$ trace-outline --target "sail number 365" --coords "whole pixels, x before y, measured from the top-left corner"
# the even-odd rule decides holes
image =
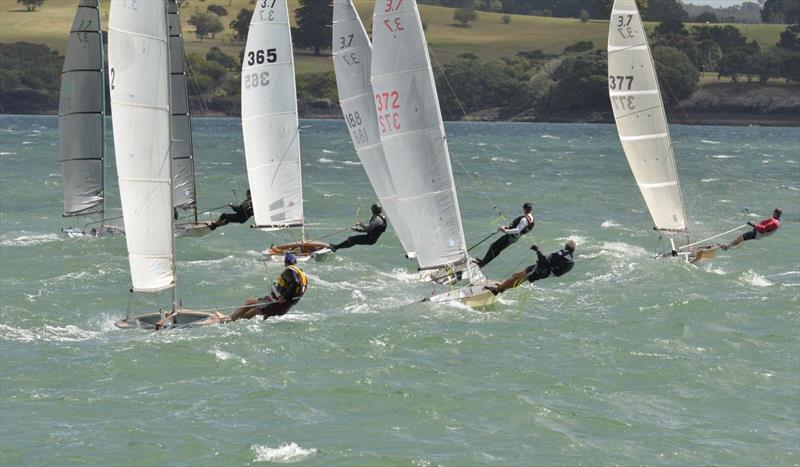
[[[266,55],[264,50],[252,51],[248,52],[248,60],[247,64],[250,66],[257,64],[270,63],[276,62],[277,58],[277,53],[275,48],[271,48],[266,50]]]

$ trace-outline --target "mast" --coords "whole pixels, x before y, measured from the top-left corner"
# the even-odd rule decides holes
[[[102,37],[102,26],[99,26],[99,44],[100,52],[102,101],[101,106],[101,159],[102,163],[101,182],[101,196],[103,200],[103,207],[106,197],[107,171],[106,148],[106,103],[107,99],[106,88],[106,72],[104,47]],[[105,208],[101,209],[101,227],[104,227],[105,221]],[[99,0],[97,5],[98,17],[102,19]]]
[[[167,108],[170,118],[169,125],[167,125],[169,148],[170,163],[168,164],[170,187],[170,205],[174,210],[175,202],[175,193],[174,187],[175,181],[173,172],[174,168],[174,158],[173,160],[174,142],[172,136],[173,132],[172,93],[172,70],[169,64],[171,60],[170,9],[171,4],[174,4],[177,10],[177,4],[172,0],[166,0],[164,3],[165,24],[167,41],[166,40],[168,65]],[[171,246],[171,258],[173,274],[172,295],[172,312],[177,311],[177,275],[175,257],[175,216],[171,214],[170,217],[171,236],[170,234]]]

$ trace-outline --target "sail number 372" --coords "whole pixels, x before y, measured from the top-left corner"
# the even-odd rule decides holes
[[[399,113],[400,106],[399,101],[399,94],[397,90],[389,92],[383,92],[375,95],[379,126],[382,134],[383,134],[401,129]]]

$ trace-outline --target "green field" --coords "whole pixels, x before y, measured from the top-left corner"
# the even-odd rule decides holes
[[[512,15],[511,24],[502,25],[501,14],[479,12],[479,20],[468,28],[456,26],[452,19],[453,9],[423,5],[420,9],[435,61],[445,62],[463,53],[472,53],[484,58],[512,56],[518,52],[540,49],[547,53],[560,53],[565,46],[580,40],[592,40],[596,47],[603,47],[606,41],[608,22],[599,20],[582,23],[577,19],[552,18]],[[45,44],[63,53],[77,0],[46,0],[42,9],[36,12],[27,12],[13,0],[0,0],[0,42],[26,41]],[[232,42],[232,31],[226,27],[241,8],[253,9],[250,0],[189,0],[181,10],[184,22],[186,49],[190,52],[203,53],[212,46],[218,46],[227,53],[238,56],[244,44]],[[198,40],[185,22],[195,10],[203,10],[214,2],[228,9],[229,15],[221,18],[227,29],[214,39]],[[756,39],[762,46],[774,44],[786,26],[770,24],[746,25],[736,25],[748,39]],[[316,57],[307,51],[296,51],[297,72],[332,70],[332,63],[327,55]],[[367,29],[371,29],[372,0],[355,0],[359,13],[365,21]],[[109,0],[103,0],[103,17],[106,22]],[[295,9],[298,5],[297,0],[289,0],[289,9]]]

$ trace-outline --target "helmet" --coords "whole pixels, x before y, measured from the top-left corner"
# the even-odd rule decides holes
[[[377,215],[382,213],[382,207],[378,204],[373,204],[371,207],[371,209],[372,213]]]
[[[286,266],[296,264],[297,262],[297,258],[293,253],[289,252],[290,253],[286,253],[284,259],[284,263]]]
[[[565,249],[570,250],[568,251],[574,252],[576,247],[576,243],[574,240],[570,239],[566,242],[565,247]]]
[[[532,203],[528,202],[527,202],[523,204],[523,210],[527,211],[530,210],[532,211],[533,210],[533,206]]]

